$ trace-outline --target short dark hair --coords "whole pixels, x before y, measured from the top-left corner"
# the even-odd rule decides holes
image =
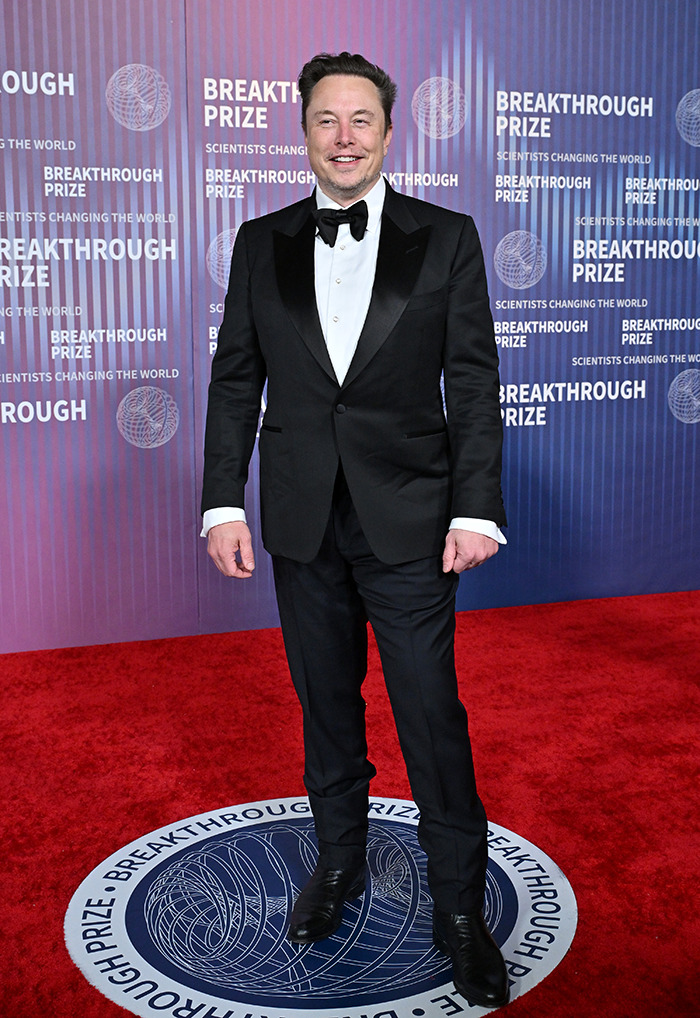
[[[360,54],[354,54],[344,51],[339,54],[319,53],[304,65],[298,79],[298,86],[302,103],[302,126],[306,131],[306,113],[314,86],[324,77],[330,75],[349,75],[367,78],[376,86],[385,118],[385,133],[392,124],[391,115],[397,92],[397,86],[387,73]]]

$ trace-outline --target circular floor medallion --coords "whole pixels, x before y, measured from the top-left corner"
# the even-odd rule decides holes
[[[307,799],[284,798],[234,806],[179,821],[140,838],[113,854],[84,879],[71,901],[65,920],[66,943],[73,960],[89,981],[114,1002],[138,1016],[169,1015],[174,1018],[440,1018],[447,1014],[486,1014],[484,1009],[469,1006],[455,991],[448,960],[433,947],[431,935],[431,900],[426,885],[425,859],[417,841],[418,810],[412,802],[383,798],[371,800],[368,851],[370,883],[363,897],[345,906],[344,922],[333,938],[304,948],[287,943],[285,933],[290,906],[315,865],[316,843]],[[568,950],[575,932],[577,911],[572,887],[556,864],[536,846],[494,823],[490,827],[485,919],[504,955],[511,978],[511,999],[520,996],[550,973]]]

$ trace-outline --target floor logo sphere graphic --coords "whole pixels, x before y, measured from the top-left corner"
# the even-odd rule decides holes
[[[675,377],[670,385],[668,393],[668,405],[673,415],[681,422],[687,424],[700,423],[700,369],[687,369]]]
[[[547,255],[544,246],[536,235],[528,231],[518,230],[508,234],[498,243],[494,255],[494,266],[499,279],[506,285],[515,289],[526,289],[538,283],[546,271]]]
[[[318,853],[307,799],[281,799],[240,805],[184,820],[143,837],[113,854],[84,880],[71,901],[65,920],[66,943],[76,965],[102,993],[136,1015],[183,1014],[187,1008],[252,1018],[323,1018],[332,1013],[354,1018],[391,1010],[400,1016],[437,1018],[467,1005],[454,989],[449,962],[432,944],[432,903],[427,889],[424,857],[417,840],[418,811],[412,802],[380,798],[371,801],[368,847],[369,880],[364,895],[345,906],[343,925],[331,938],[302,948],[285,940],[292,903],[313,870]],[[551,859],[527,841],[496,825],[491,825],[485,919],[503,951],[511,978],[513,997],[522,994],[551,972],[568,950],[576,927],[576,902],[569,883]],[[484,1008],[469,1008],[470,1013],[485,1014]]]
[[[148,131],[158,126],[167,118],[171,105],[171,93],[167,81],[157,70],[145,64],[130,64],[121,67],[112,75],[106,87],[106,99],[109,111],[118,123],[132,131]]]
[[[466,120],[467,108],[465,95],[462,89],[456,82],[444,77],[433,77],[424,81],[414,92],[411,105],[414,121],[422,132],[435,139],[443,139],[453,136],[463,129]]]
[[[675,116],[677,128],[682,138],[689,144],[696,147],[700,147],[700,89],[695,89],[685,94],[678,104]]]
[[[163,445],[170,441],[176,432],[179,425],[180,416],[178,407],[174,399],[165,391],[155,387],[145,386],[134,389],[123,398],[118,407],[116,416],[118,429],[123,438],[131,444],[142,449],[152,449]]]

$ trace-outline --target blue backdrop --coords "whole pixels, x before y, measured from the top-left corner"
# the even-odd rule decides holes
[[[242,221],[298,199],[314,186],[305,159],[295,81],[302,63],[317,51],[358,50],[387,69],[399,84],[394,136],[384,169],[395,188],[474,215],[484,246],[501,360],[508,546],[490,564],[463,577],[457,602],[460,609],[695,588],[699,580],[698,437],[700,430],[700,70],[700,6],[693,0],[568,0],[554,5],[544,0],[381,0],[100,0],[4,0],[0,57],[3,181],[0,199],[0,446],[5,480],[0,579],[3,651],[263,627],[277,622],[269,563],[259,547],[257,572],[249,583],[226,582],[208,561],[198,533],[199,482],[206,389],[234,233]],[[248,508],[255,528],[257,485],[254,456]]]

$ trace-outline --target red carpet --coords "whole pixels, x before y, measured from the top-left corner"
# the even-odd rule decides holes
[[[578,898],[579,926],[571,951],[550,977],[502,1012],[517,1018],[650,1018],[697,1015],[700,1008],[700,936],[697,838],[700,592],[679,593],[465,613],[458,617],[458,649],[482,795],[491,819],[535,843],[563,868]],[[113,1018],[127,1013],[92,989],[71,962],[63,945],[62,919],[71,895],[84,876],[113,850],[160,826],[220,806],[264,798],[302,794],[299,712],[290,689],[279,632],[265,631],[0,656],[5,687],[1,710],[7,828],[4,843],[3,969],[0,1014],[36,1018]],[[374,655],[367,684],[370,754],[380,773],[372,786],[376,795],[411,798]]]

